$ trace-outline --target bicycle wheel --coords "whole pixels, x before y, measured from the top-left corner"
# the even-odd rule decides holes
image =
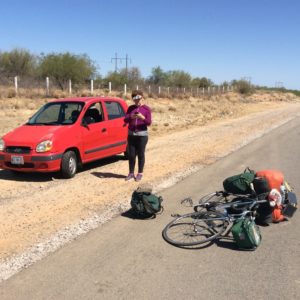
[[[216,192],[206,195],[199,199],[198,203],[200,204],[207,203],[215,202],[220,203],[224,203],[228,201],[227,197],[229,196],[228,194],[222,191],[220,192]]]
[[[198,204],[196,205],[194,205],[194,210],[195,212],[199,212],[205,210],[209,210],[219,204],[227,203],[228,201],[228,194],[226,194],[223,192],[216,192],[206,195],[199,199]]]
[[[191,213],[178,217],[170,222],[164,229],[162,233],[163,236],[166,241],[171,244],[179,247],[200,245],[211,241],[215,239],[223,233],[228,225],[228,222],[226,218],[222,213],[214,211],[209,211],[205,212]]]

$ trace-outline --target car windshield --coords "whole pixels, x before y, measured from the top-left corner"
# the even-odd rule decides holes
[[[29,120],[25,125],[67,125],[74,124],[77,120],[80,113],[84,105],[83,102],[51,102],[46,104],[37,111]]]

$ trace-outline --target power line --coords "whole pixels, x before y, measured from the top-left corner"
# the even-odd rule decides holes
[[[122,58],[123,57],[118,57],[118,55],[119,54],[115,53],[115,57],[111,58],[111,63],[114,59],[115,63],[115,72],[119,71],[118,70],[118,62],[120,62],[121,64],[122,60],[125,60],[126,64],[126,74],[127,76],[128,69],[128,65],[129,61],[131,64],[131,60],[128,56],[128,55],[127,53],[125,59],[124,57]]]
[[[283,82],[279,81],[276,81],[275,84],[275,88],[283,88]]]

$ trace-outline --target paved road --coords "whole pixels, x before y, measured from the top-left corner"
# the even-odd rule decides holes
[[[179,206],[180,199],[191,195],[194,199],[208,192],[220,189],[223,178],[242,171],[246,166],[256,169],[275,168],[283,171],[288,181],[295,187],[296,193],[300,196],[299,148],[300,134],[300,119],[298,118],[282,127],[184,180],[175,186],[163,192],[165,212],[154,220],[134,220],[124,216],[117,217],[112,221],[82,237],[8,280],[0,284],[0,299],[127,299],[293,299],[300,299],[300,254],[299,250],[300,215],[299,211],[290,221],[262,228],[263,242],[255,252],[237,251],[232,241],[224,240],[203,249],[191,250],[180,249],[167,244],[161,237],[161,232],[165,224],[171,220],[171,213],[182,213],[190,209]]]

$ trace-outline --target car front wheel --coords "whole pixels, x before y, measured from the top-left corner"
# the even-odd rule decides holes
[[[77,159],[76,154],[72,151],[68,151],[63,154],[61,165],[61,173],[64,178],[70,178],[74,177],[77,171]]]

